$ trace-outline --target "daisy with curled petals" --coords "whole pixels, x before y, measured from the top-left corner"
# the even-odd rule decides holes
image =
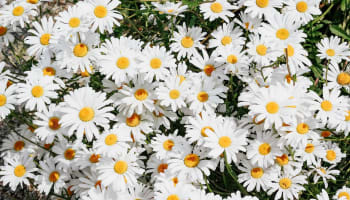
[[[91,27],[91,31],[95,31],[98,29],[100,33],[104,33],[106,30],[108,33],[112,33],[112,29],[114,25],[120,26],[119,19],[120,21],[123,17],[118,11],[114,10],[120,5],[120,1],[116,0],[90,0],[85,2],[85,4],[88,11],[87,11],[90,18],[90,21],[92,25]]]
[[[348,56],[350,56],[350,49],[347,43],[345,42],[341,43],[341,39],[339,37],[335,36],[331,36],[330,38],[324,38],[317,44],[316,44],[319,53],[316,55],[318,56],[322,59],[326,59],[333,63],[339,63],[343,60],[349,60]]]
[[[241,12],[239,15],[239,18],[235,18],[234,21],[236,23],[242,27],[244,29],[250,32],[251,32],[255,33],[261,25],[262,19],[257,17],[254,18],[249,15],[249,14]]]
[[[350,188],[349,188],[344,185],[341,189],[338,189],[336,193],[333,197],[333,199],[338,200],[345,200],[349,199],[350,193]]]
[[[223,103],[223,99],[220,98],[226,98],[226,92],[228,88],[227,87],[222,85],[218,80],[211,78],[212,79],[208,79],[200,80],[196,81],[191,89],[188,97],[188,101],[190,105],[189,109],[195,113],[198,113],[204,111],[202,110],[208,111],[214,111],[219,103]]]
[[[59,86],[57,84],[53,83],[53,79],[52,77],[42,76],[33,76],[35,77],[30,77],[26,79],[26,83],[18,83],[17,93],[18,103],[25,103],[25,108],[33,111],[35,109],[39,112],[48,110],[46,104],[50,104],[51,103],[51,99],[57,98],[57,94],[55,90],[59,89]]]
[[[245,51],[243,50],[243,46],[237,45],[228,45],[224,47],[219,49],[217,53],[218,53],[219,57],[217,57],[216,61],[221,64],[222,64],[225,69],[225,73],[230,73],[240,75],[244,75],[244,73],[248,68],[249,70],[248,63],[248,58],[245,54]]]
[[[136,59],[138,55],[135,50],[131,49],[130,45],[124,44],[123,39],[111,38],[110,40],[106,40],[106,42],[102,45],[101,50],[101,54],[98,61],[98,66],[100,66],[99,70],[102,74],[106,75],[106,79],[111,78],[115,81],[115,84],[120,86],[124,82],[130,78],[134,78],[138,71],[138,67],[135,59]]]
[[[8,82],[7,78],[2,80],[0,78],[0,121],[6,117],[11,111],[15,109],[14,105],[18,104],[17,103],[16,95],[14,94],[16,89],[16,86],[14,85],[9,86],[9,88],[7,84]]]
[[[252,18],[262,18],[262,16],[269,17],[274,15],[278,13],[276,9],[282,7],[282,2],[277,0],[246,0],[244,4],[247,8],[244,13],[248,13]]]
[[[67,174],[60,170],[56,168],[55,163],[51,157],[47,157],[44,161],[40,161],[40,165],[41,169],[39,172],[40,173],[37,178],[36,182],[38,185],[38,190],[41,192],[45,193],[46,195],[49,193],[53,185],[53,190],[55,193],[59,193],[66,184],[65,181],[69,180],[69,178]]]
[[[167,81],[160,85],[156,90],[157,99],[160,101],[160,105],[168,107],[168,106],[171,107],[172,111],[175,112],[183,107],[187,107],[185,101],[188,95],[189,85],[186,83],[188,82],[180,83],[182,78],[174,76],[167,77]]]
[[[65,41],[59,41],[63,43],[58,45],[59,52],[57,54],[57,59],[60,63],[61,67],[67,69],[67,71],[77,72],[80,70],[81,72],[88,71],[89,73],[93,73],[90,67],[94,61],[96,61],[100,51],[96,46],[99,40],[98,38],[98,34],[91,32],[87,33],[85,38],[79,41],[74,42],[73,40]]]
[[[294,155],[296,160],[298,161],[305,162],[306,160],[307,165],[316,165],[318,160],[322,158],[326,155],[325,149],[321,143],[317,140],[309,140],[307,144],[305,146],[297,148]]]
[[[340,70],[338,64],[334,63],[330,63],[328,66],[328,73],[326,68],[324,68],[323,73],[323,77],[328,80],[327,81],[328,87],[337,89],[344,88],[348,91],[350,91],[350,71],[346,71]]]
[[[213,124],[219,123],[223,123],[219,120],[225,119],[223,118],[216,117],[214,113],[204,111],[192,116],[187,117],[185,128],[186,126],[186,134],[185,136],[191,144],[192,143],[196,142],[198,145],[202,145],[204,142],[204,138],[208,137],[207,132],[206,134],[206,129],[209,129],[215,132]]]
[[[29,23],[29,17],[32,16],[36,16],[37,14],[33,7],[27,6],[24,2],[16,1],[4,6],[5,7],[0,10],[0,21],[4,21],[5,23],[11,25],[14,29],[18,24],[19,26],[20,24],[21,28],[24,28],[25,23]]]
[[[288,5],[285,8],[285,13],[286,15],[291,17],[294,22],[298,23],[302,22],[302,24],[306,24],[307,23],[313,19],[313,15],[319,15],[321,14],[321,10],[319,9],[319,5],[315,1],[309,0],[288,0],[284,2]]]
[[[310,98],[311,99],[307,102],[310,104],[309,109],[312,111],[317,111],[316,118],[320,120],[324,124],[328,123],[332,124],[338,120],[344,120],[344,119],[347,114],[347,107],[349,106],[343,96],[340,96],[340,90],[336,89],[332,89],[328,87],[323,87],[323,98],[320,98],[315,92],[311,91],[309,92]]]
[[[202,49],[205,47],[199,41],[203,40],[206,33],[202,32],[202,28],[198,27],[193,27],[187,28],[186,24],[185,23],[181,26],[177,26],[178,32],[174,32],[174,37],[170,40],[174,42],[170,45],[171,50],[178,53],[177,58],[179,59],[183,57],[187,57],[189,58],[194,55],[198,53],[198,49]]]
[[[154,182],[158,175],[166,172],[168,168],[168,163],[167,159],[158,159],[155,154],[152,154],[148,160],[147,161],[147,168],[146,173],[151,173],[151,178]]]
[[[213,39],[210,39],[209,42],[208,48],[221,48],[228,45],[238,45],[242,46],[245,42],[245,38],[242,37],[243,33],[243,31],[232,22],[230,23],[223,23],[223,25],[218,27],[217,29],[213,31],[212,35]]]
[[[10,185],[11,190],[15,191],[18,185],[20,185],[23,189],[23,184],[28,185],[29,187],[30,183],[28,179],[35,179],[35,177],[34,172],[38,170],[37,169],[33,161],[33,158],[31,157],[27,154],[21,154],[23,155],[15,154],[17,155],[13,155],[4,157],[4,161],[5,163],[0,168],[0,174],[1,178],[0,179],[3,183],[4,186],[8,184]]]
[[[155,154],[158,159],[164,159],[168,158],[172,155],[174,155],[180,153],[184,147],[189,148],[190,146],[184,137],[180,136],[177,136],[177,130],[175,133],[167,136],[161,134],[157,134],[152,140],[151,143],[151,147],[152,147]]]
[[[41,21],[40,25],[37,21],[33,22],[33,25],[34,29],[29,29],[31,30],[27,31],[35,35],[33,36],[29,36],[24,39],[24,42],[30,46],[27,50],[27,51],[30,56],[34,56],[37,58],[43,54],[47,54],[52,55],[52,48],[53,44],[51,39],[54,34],[56,34],[57,30],[52,17],[47,18],[44,16],[41,20]]]
[[[340,162],[342,158],[346,157],[346,154],[342,153],[340,148],[339,147],[336,143],[328,142],[326,144],[325,142],[325,147],[326,153],[324,157],[323,156],[323,160],[327,162],[332,164],[336,164]]]
[[[156,101],[155,105],[154,103],[155,109],[152,113],[147,114],[152,117],[153,127],[153,129],[159,129],[159,127],[163,125],[165,128],[170,129],[170,122],[175,121],[178,119],[178,116],[175,111],[174,113],[170,107],[165,107],[160,105],[160,101]]]
[[[317,164],[315,166],[311,165],[310,168],[311,169],[308,174],[308,176],[309,176],[314,173],[313,182],[316,184],[321,177],[326,189],[328,187],[328,183],[327,180],[334,180],[335,182],[336,178],[332,175],[339,175],[340,171],[338,170],[332,169],[336,167],[336,165],[333,165],[327,168],[328,167],[322,167],[321,164],[321,160],[318,160]]]
[[[268,192],[269,196],[277,191],[275,195],[275,200],[279,199],[288,200],[292,200],[299,197],[299,192],[305,190],[305,188],[301,185],[308,183],[306,179],[307,179],[307,177],[303,175],[296,175],[292,172],[289,173],[281,174],[280,173],[278,178],[274,180],[272,184],[270,185],[270,189]]]
[[[63,138],[63,134],[65,134],[65,129],[61,128],[61,123],[59,122],[62,116],[62,114],[59,110],[59,106],[58,108],[55,104],[50,104],[47,111],[40,112],[36,112],[35,114],[37,118],[37,119],[32,122],[38,127],[35,129],[35,133],[38,138],[40,138],[41,141],[45,141],[47,143],[52,143],[54,140],[56,136],[61,139]]]
[[[84,170],[82,169],[90,168],[95,169],[95,168],[99,163],[102,157],[101,154],[97,153],[97,150],[94,148],[88,149],[83,145],[81,145],[80,150],[81,151],[77,151],[77,159],[75,163],[75,164],[77,167],[77,169]]]
[[[235,121],[231,118],[225,118],[221,120],[216,120],[217,123],[212,123],[213,129],[207,128],[204,132],[208,136],[204,138],[204,146],[209,148],[210,150],[208,155],[213,158],[218,158],[221,154],[225,153],[226,157],[228,163],[237,162],[237,153],[240,151],[246,151],[245,145],[247,145],[247,138],[248,131],[244,129],[239,129]]]
[[[224,21],[228,23],[229,22],[229,18],[227,17],[233,17],[234,15],[234,13],[230,11],[239,8],[236,6],[231,5],[230,3],[225,0],[215,0],[217,1],[206,3],[202,3],[200,6],[200,12],[203,13],[204,17],[204,19],[209,19],[209,21],[212,21],[218,18],[220,18],[224,20]]]
[[[205,183],[203,176],[210,176],[210,170],[214,170],[216,166],[216,161],[213,159],[207,159],[207,152],[199,147],[197,147],[192,150],[192,147],[188,148],[184,148],[190,146],[184,146],[180,153],[173,154],[171,159],[170,157],[168,162],[169,164],[168,168],[171,173],[177,174],[180,179],[183,178],[189,181],[199,183]]]
[[[119,155],[127,153],[129,146],[126,142],[132,142],[130,135],[126,132],[124,132],[119,128],[115,126],[114,128],[105,131],[94,144],[94,149],[96,149],[97,153],[110,157],[116,157]]]
[[[144,143],[146,138],[145,134],[149,133],[153,131],[152,127],[153,123],[151,121],[152,118],[146,114],[143,114],[139,115],[135,113],[134,113],[129,117],[120,113],[120,114],[117,115],[117,120],[118,122],[116,126],[120,128],[124,132],[130,135],[131,138],[133,142],[135,142]]]
[[[98,179],[98,175],[94,169],[91,168],[83,171],[82,170],[82,174],[79,173],[78,177],[73,181],[77,181],[71,186],[71,189],[75,194],[80,196],[82,198],[86,196],[87,196],[88,193],[101,193],[105,191],[105,189],[106,188],[102,187],[102,181]]]
[[[274,164],[274,161],[275,157],[281,155],[282,153],[278,145],[278,141],[276,137],[271,133],[267,132],[264,132],[260,134],[257,134],[257,138],[253,140],[251,140],[249,145],[247,147],[247,157],[255,166],[255,164],[260,167],[266,168]]]
[[[249,160],[242,160],[242,166],[238,166],[238,167],[243,173],[239,174],[238,177],[238,181],[243,184],[244,187],[248,189],[246,190],[249,192],[255,190],[259,193],[261,189],[265,191],[272,184],[272,180],[276,178],[277,175],[273,168],[264,168],[254,165],[251,164]]]
[[[3,46],[7,46],[14,41],[15,38],[14,37],[12,34],[14,32],[10,26],[8,25],[6,25],[2,23],[0,25],[0,50],[1,50]]]
[[[141,55],[139,59],[140,60],[139,69],[141,73],[145,73],[145,74],[144,78],[150,82],[155,78],[157,81],[160,80],[165,80],[167,75],[169,74],[169,72],[168,68],[175,68],[176,66],[174,57],[169,53],[171,52],[167,51],[165,47],[156,46],[150,47],[148,44],[143,50]]]
[[[120,156],[116,158],[106,158],[101,160],[101,164],[97,167],[97,171],[99,175],[98,177],[102,182],[102,187],[107,187],[105,186],[111,187],[115,190],[125,190],[126,188],[134,186],[137,182],[137,178],[142,175],[144,171],[139,165],[137,161],[137,155],[133,149],[126,154]]]
[[[302,168],[302,163],[296,161],[295,157],[293,158],[290,154],[289,156],[287,150],[286,152],[279,156],[276,156],[275,161],[278,167],[279,171],[285,172],[299,170]]]
[[[75,133],[79,141],[83,138],[84,134],[88,141],[92,141],[94,135],[97,139],[99,136],[99,132],[97,124],[106,128],[110,125],[108,123],[115,118],[113,114],[109,113],[115,108],[107,105],[112,103],[111,100],[106,100],[106,93],[96,92],[90,87],[85,87],[74,90],[64,97],[64,101],[61,108],[63,115],[60,121],[62,127],[69,127],[67,135],[70,136],[75,132]]]
[[[142,75],[139,75],[134,81],[134,87],[130,87],[127,85],[123,85],[122,89],[119,90],[115,97],[115,105],[118,106],[118,110],[122,113],[128,117],[131,117],[135,113],[139,115],[147,111],[151,112],[154,111],[154,101],[156,98],[154,92],[155,84],[150,82],[146,81]]]
[[[77,169],[76,164],[78,152],[80,151],[82,145],[83,144],[79,142],[75,142],[74,144],[70,142],[65,139],[61,139],[60,141],[53,146],[52,150],[56,155],[54,158],[55,163],[57,163],[57,168],[64,171],[65,172],[71,172],[71,170],[75,170]]]

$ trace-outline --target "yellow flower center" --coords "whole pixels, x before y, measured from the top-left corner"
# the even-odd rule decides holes
[[[50,67],[46,67],[41,71],[43,71],[43,75],[46,76],[54,76],[56,74],[56,70],[54,68]]]
[[[222,45],[226,46],[227,45],[231,43],[232,42],[232,38],[229,36],[224,36],[221,41]]]
[[[186,79],[183,75],[179,75],[180,79],[180,84]]]
[[[0,26],[0,36],[2,36],[6,34],[7,32],[7,28],[3,26]]]
[[[181,41],[181,45],[185,48],[189,48],[193,46],[194,42],[192,38],[188,36],[184,37]]]
[[[215,13],[219,13],[222,12],[223,8],[221,4],[219,2],[216,2],[212,3],[210,7],[211,11]]]
[[[144,89],[139,89],[135,91],[134,95],[137,100],[142,101],[146,99],[147,99],[148,95],[148,92]]]
[[[281,40],[286,40],[289,36],[289,31],[287,29],[283,28],[282,28],[278,30],[277,29],[276,36],[276,37],[280,39]]]
[[[278,112],[279,110],[279,105],[275,102],[272,101],[272,102],[267,103],[266,106],[266,111],[271,114],[274,114]]]
[[[91,163],[95,163],[99,162],[100,156],[100,154],[92,154],[89,159],[89,160]]]
[[[128,167],[128,166],[127,162],[120,160],[121,161],[117,161],[114,166],[114,171],[119,174],[123,174],[127,171]]]
[[[208,129],[214,132],[214,129],[213,128],[209,126],[206,126],[202,128],[201,130],[201,134],[203,137],[207,137],[209,136],[205,133],[206,129]]]
[[[21,16],[24,12],[24,8],[22,6],[18,6],[14,8],[12,12],[13,15],[16,16]]]
[[[170,91],[169,94],[170,98],[173,99],[177,99],[180,95],[180,91],[176,89],[174,89]]]
[[[122,57],[118,58],[116,65],[117,67],[121,69],[125,69],[129,67],[130,63],[129,59],[126,57]]]
[[[79,26],[80,26],[80,19],[76,17],[74,17],[69,20],[69,25],[71,28],[75,28]]]
[[[109,146],[116,144],[117,140],[117,135],[115,134],[110,134],[106,136],[105,140],[105,144]]]
[[[347,199],[345,200],[350,200],[350,194],[349,193],[344,191],[345,192],[340,192],[338,195],[339,200],[341,197],[345,197]]]
[[[152,69],[157,69],[161,67],[162,63],[162,61],[158,58],[153,58],[152,60],[151,58],[150,65]]]
[[[196,167],[198,165],[200,160],[198,155],[194,154],[189,154],[185,157],[184,162],[184,163],[187,167],[192,168]]]
[[[38,0],[27,0],[27,2],[32,4],[36,4],[40,1]]]
[[[107,10],[104,6],[98,5],[100,6],[96,6],[94,10],[94,13],[97,18],[102,18],[106,17],[108,11]]]
[[[269,4],[269,0],[256,0],[256,5],[261,8],[264,8],[268,6]]]
[[[57,117],[51,117],[49,120],[48,125],[50,129],[54,130],[58,130],[61,126],[59,123],[59,120],[61,120]]]
[[[287,53],[288,57],[292,57],[294,54],[294,50],[293,46],[289,45],[287,47]]]
[[[44,34],[40,37],[40,43],[43,45],[48,45],[49,43],[49,39],[50,41],[51,34],[46,33]]]
[[[331,132],[329,131],[322,131],[321,134],[322,137],[329,137],[331,134]],[[350,115],[349,114],[349,116],[350,116]]]
[[[20,177],[24,176],[24,175],[26,172],[25,166],[21,165],[17,165],[19,166],[16,166],[14,170],[14,174],[16,177]]]
[[[326,53],[329,57],[330,55],[331,57],[335,55],[335,50],[333,49],[328,49],[327,51],[326,49]]]
[[[51,173],[50,173],[49,177],[49,181],[55,183],[57,180],[58,182],[58,180],[60,176],[59,172],[55,171]]]
[[[290,188],[292,183],[291,179],[287,178],[282,178],[281,180],[280,178],[279,184],[282,189],[286,189]]]
[[[158,167],[157,169],[158,173],[164,173],[167,168],[168,168],[168,164],[164,163],[161,163]]]
[[[258,150],[261,155],[265,155],[269,154],[271,150],[271,146],[267,143],[264,143],[260,145],[258,149]]]
[[[322,173],[325,174],[326,174],[326,170],[323,168],[319,168]]]
[[[246,29],[250,29],[249,28],[250,23],[249,22],[245,22],[247,23],[244,23]]]
[[[314,151],[315,147],[313,144],[309,143],[308,143],[305,148],[305,152],[308,153],[312,153]]]
[[[332,103],[330,101],[326,100],[324,100],[321,104],[321,108],[325,111],[331,111],[333,106],[332,107]]]
[[[331,150],[327,150],[326,157],[329,161],[332,161],[336,159],[336,155],[335,151]]]
[[[346,85],[350,84],[350,74],[345,72],[340,72],[342,73],[338,74],[337,79],[338,84],[342,85]]]
[[[307,11],[308,7],[307,3],[305,1],[301,1],[297,3],[296,6],[297,11],[303,13]]]
[[[222,148],[226,148],[230,146],[232,142],[230,138],[227,136],[223,136],[219,138],[219,144]]]
[[[66,160],[70,160],[74,159],[75,155],[75,150],[71,149],[73,148],[69,148],[64,152],[64,156]]]
[[[80,43],[78,44],[74,47],[73,52],[76,57],[82,57],[86,56],[88,52],[88,47],[84,44]]]
[[[261,44],[257,46],[256,47],[256,51],[259,55],[263,56],[266,55],[267,47],[265,45]]]
[[[279,165],[282,166],[283,166],[289,163],[288,155],[286,154],[281,155],[283,156],[276,156],[276,160]]]
[[[256,179],[261,178],[263,175],[264,174],[264,170],[262,168],[258,167],[256,168],[251,169],[251,176]]]
[[[126,124],[130,127],[135,127],[139,125],[140,123],[140,115],[139,115],[135,113],[131,116],[132,117],[126,118]]]
[[[38,98],[42,96],[44,94],[44,90],[43,87],[42,87],[38,85],[36,86],[34,86],[31,91],[31,92],[33,96],[34,97]]]
[[[347,111],[348,115],[346,116],[345,117],[345,121],[350,121],[350,110]],[[1,103],[1,99],[0,101]]]
[[[167,151],[173,150],[172,149],[173,145],[174,147],[174,142],[171,140],[167,140],[163,142],[163,148]]]
[[[208,96],[209,97],[207,92],[203,91],[202,91],[198,93],[197,98],[200,102],[206,102],[208,100]]]
[[[173,194],[171,196],[170,194],[167,198],[167,200],[179,200],[181,199],[177,196],[179,195]]]
[[[305,123],[299,123],[296,128],[296,129],[299,134],[304,134],[308,133],[309,129],[309,126]]]
[[[205,66],[203,70],[206,75],[210,77],[212,73],[215,69],[215,67],[213,65],[209,64]]]
[[[0,106],[1,106],[5,105],[7,101],[7,97],[5,95],[1,94],[0,95]]]
[[[227,62],[233,64],[237,63],[238,59],[235,55],[232,54],[227,57]]]
[[[288,84],[290,84],[292,80],[292,77],[288,74],[284,76],[286,77],[285,78]]]
[[[85,107],[81,109],[79,113],[79,117],[81,121],[87,122],[92,120],[93,119],[95,114],[94,110],[90,107]]]
[[[172,9],[168,9],[167,12],[171,13],[175,10]]]
[[[16,141],[13,148],[14,148],[14,150],[18,152],[19,151],[20,151],[24,148],[25,144],[23,141]]]

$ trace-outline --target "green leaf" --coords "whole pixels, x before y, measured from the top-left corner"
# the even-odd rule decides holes
[[[343,30],[338,26],[334,25],[331,25],[330,27],[330,31],[334,34],[343,38],[343,39],[350,40],[350,35],[349,35]]]

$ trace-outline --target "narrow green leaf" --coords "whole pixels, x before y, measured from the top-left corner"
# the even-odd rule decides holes
[[[331,25],[330,27],[330,31],[334,34],[343,38],[343,39],[350,40],[350,35],[349,35],[343,30],[338,26],[334,25]]]

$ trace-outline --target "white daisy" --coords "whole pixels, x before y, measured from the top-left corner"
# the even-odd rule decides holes
[[[214,2],[204,3],[203,2],[200,6],[200,12],[203,13],[204,19],[209,19],[209,21],[212,21],[218,18],[220,18],[224,20],[224,21],[228,23],[229,22],[229,18],[227,17],[232,17],[234,16],[233,12],[230,11],[239,8],[236,6],[231,5],[230,3],[225,0],[215,0]]]
[[[339,37],[335,36],[331,36],[330,38],[324,38],[317,44],[316,44],[319,53],[316,55],[318,56],[322,59],[326,59],[333,63],[339,63],[343,60],[349,60],[348,56],[350,56],[350,48],[349,48],[347,43],[345,42],[341,43],[341,39]]]
[[[317,164],[317,160],[324,157],[326,154],[325,150],[321,143],[318,141],[313,141],[311,140],[303,147],[298,148],[295,152],[295,159],[300,161],[305,162],[306,160],[307,165],[315,165]]]
[[[282,6],[282,2],[277,0],[248,0],[244,2],[244,4],[247,8],[244,13],[248,13],[251,17],[256,18],[254,17],[262,18],[262,16],[269,17],[274,15],[278,13],[276,9],[277,8],[281,8]]]
[[[8,5],[5,5],[0,11],[0,21],[4,21],[5,23],[10,25],[14,28],[18,25],[20,25],[22,29],[23,28],[24,28],[25,23],[29,23],[29,17],[32,16],[36,16],[37,12],[33,9],[33,7],[28,6],[23,2],[17,1],[15,1]]]
[[[16,95],[15,94],[15,90],[17,89],[15,85],[7,86],[8,80],[6,79],[0,79],[0,121],[4,119],[11,111],[15,109],[14,105],[18,104],[17,103]]]
[[[294,22],[299,23],[305,24],[312,20],[313,19],[313,15],[319,15],[321,14],[321,10],[319,8],[319,4],[312,0],[288,0],[284,2],[288,5],[285,8],[285,14],[293,19]]]

